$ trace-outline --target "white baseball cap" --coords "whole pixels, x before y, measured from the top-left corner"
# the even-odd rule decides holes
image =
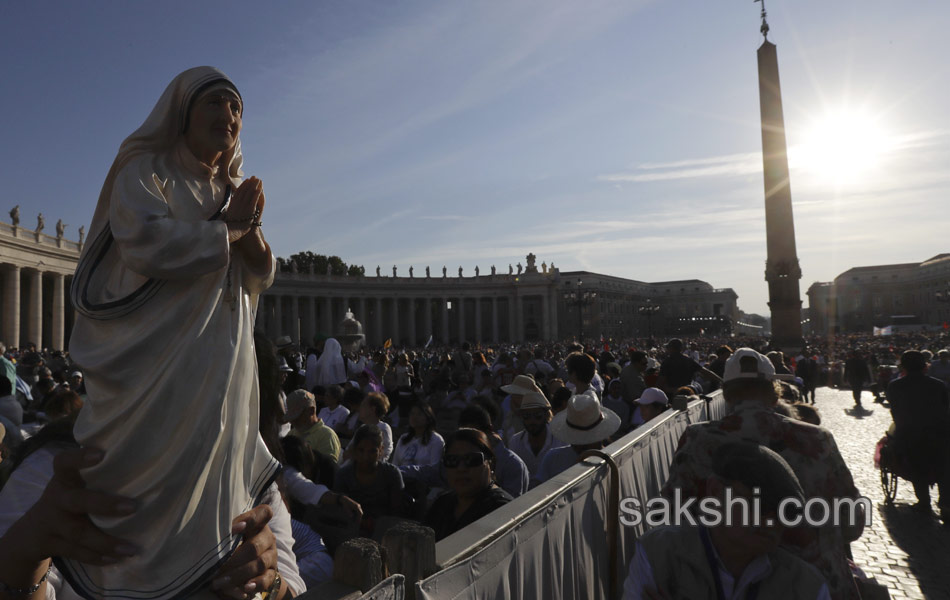
[[[767,357],[750,348],[740,348],[734,352],[726,362],[724,369],[723,382],[741,379],[749,379],[776,380],[776,375],[775,367]]]
[[[635,399],[634,402],[641,405],[644,405],[656,403],[664,405],[669,405],[669,400],[666,394],[661,389],[653,387],[645,389],[639,398]]]

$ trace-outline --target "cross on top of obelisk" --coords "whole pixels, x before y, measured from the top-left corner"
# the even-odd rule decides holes
[[[753,0],[753,2],[759,2],[762,4],[761,13],[762,24],[761,25],[760,30],[763,35],[763,37],[767,39],[767,35],[769,31],[769,27],[766,18],[767,15],[765,5],[765,0]]]

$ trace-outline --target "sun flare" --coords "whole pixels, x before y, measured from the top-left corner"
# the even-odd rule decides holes
[[[840,184],[852,183],[863,179],[873,173],[893,146],[893,140],[878,118],[866,111],[851,109],[841,109],[826,112],[815,120],[804,132],[803,141],[791,154],[790,158],[796,165],[822,178]]]

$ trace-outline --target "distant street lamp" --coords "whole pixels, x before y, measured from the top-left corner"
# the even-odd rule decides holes
[[[944,291],[939,291],[935,293],[935,297],[937,302],[944,303],[950,303],[950,279],[946,283],[946,287]],[[939,312],[938,314],[938,320],[939,318]]]
[[[658,305],[652,303],[652,299],[646,299],[647,304],[643,305],[638,308],[638,313],[642,316],[646,316],[648,321],[648,334],[651,339],[653,336],[652,320],[654,315],[658,313],[661,307]]]
[[[581,289],[582,285],[582,280],[578,278],[575,289],[570,288],[561,295],[567,305],[576,307],[578,312],[578,328],[580,341],[584,339],[583,324],[583,307],[591,304],[596,300],[597,294],[595,291]],[[566,283],[570,287],[570,280]]]

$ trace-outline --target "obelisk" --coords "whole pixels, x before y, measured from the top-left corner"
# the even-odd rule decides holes
[[[767,39],[769,29],[763,0],[761,30],[764,40],[757,52],[760,100],[766,221],[767,251],[765,278],[768,283],[773,347],[790,351],[800,350],[803,345],[801,322],[801,301],[799,285],[801,270],[797,258],[783,112],[777,58],[776,46]]]

